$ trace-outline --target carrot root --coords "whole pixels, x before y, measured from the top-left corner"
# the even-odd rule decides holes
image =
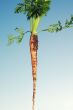
[[[33,93],[32,102],[33,100],[32,110],[34,110],[35,103],[36,89],[36,80],[37,74],[36,76],[37,68],[37,57],[38,43],[38,36],[36,35],[31,35],[30,38],[30,47],[31,61],[32,67],[32,71],[33,85]]]

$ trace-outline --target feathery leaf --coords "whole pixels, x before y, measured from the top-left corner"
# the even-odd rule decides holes
[[[51,0],[36,0],[38,1],[34,0],[23,0],[23,2],[18,4],[16,8],[15,9],[15,13],[22,13],[26,14],[28,20],[29,19],[34,17],[43,16],[41,15],[46,15],[48,10],[50,9],[50,6]]]
[[[8,37],[8,45],[10,45],[15,42],[14,41],[18,42],[16,43],[21,43],[23,39],[24,35],[24,30],[21,28],[15,28],[16,32],[20,33],[19,34],[18,36],[10,35]]]

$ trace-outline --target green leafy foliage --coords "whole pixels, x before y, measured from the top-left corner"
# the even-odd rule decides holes
[[[15,36],[11,34],[11,35],[8,36],[8,45],[12,45],[10,44],[14,43],[14,40],[17,38]]]
[[[35,18],[39,16],[46,15],[48,10],[50,9],[50,6],[51,0],[24,0],[23,3],[19,3],[16,8],[15,11],[15,13],[22,13],[26,14],[27,18],[27,19],[34,18],[35,16]]]
[[[25,13],[25,4],[24,3],[20,3],[16,5],[18,6],[15,8],[15,13],[21,13],[19,12]]]
[[[73,16],[71,16],[70,20],[65,19],[67,20],[65,22],[63,26],[62,24],[59,20],[58,23],[50,25],[47,29],[41,30],[43,31],[47,31],[53,33],[54,32],[58,32],[64,29],[73,27]]]
[[[21,28],[17,28],[15,29],[17,33],[18,31],[19,35],[15,36],[13,35],[9,35],[8,38],[8,45],[12,45],[11,44],[15,42],[13,41],[15,41],[20,44],[22,42],[24,35],[24,30]]]
[[[62,26],[60,21],[59,20],[57,24],[50,25],[48,29],[48,32],[57,32],[62,30]]]
[[[71,16],[70,20],[67,20],[66,18],[65,27],[67,28],[71,27],[73,24],[73,16]]]

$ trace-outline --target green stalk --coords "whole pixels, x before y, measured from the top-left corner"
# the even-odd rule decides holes
[[[37,30],[41,17],[38,16],[37,18],[34,18],[32,28],[32,34],[36,34],[37,32]]]
[[[32,17],[30,20],[30,31],[32,31],[33,19]]]

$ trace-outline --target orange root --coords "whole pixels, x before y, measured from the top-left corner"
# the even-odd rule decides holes
[[[35,103],[36,89],[36,79],[37,65],[37,57],[38,43],[38,39],[37,35],[31,35],[30,40],[30,48],[31,60],[32,66],[32,70],[33,84],[33,93],[32,102],[33,100],[32,110],[34,110]]]

